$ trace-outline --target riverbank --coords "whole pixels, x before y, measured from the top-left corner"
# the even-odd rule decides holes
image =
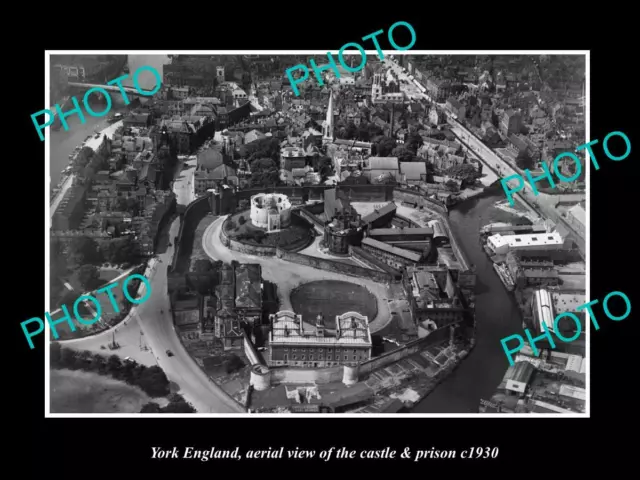
[[[500,339],[511,334],[521,328],[522,318],[515,298],[507,292],[478,240],[480,228],[484,225],[498,222],[513,223],[517,217],[494,207],[496,201],[503,199],[503,192],[494,185],[476,196],[451,208],[449,214],[449,222],[452,234],[466,254],[470,263],[475,266],[476,282],[475,305],[475,343],[473,347],[473,359],[468,358],[460,364],[420,401],[411,410],[415,413],[478,413],[479,399],[490,398],[509,364],[500,345]]]

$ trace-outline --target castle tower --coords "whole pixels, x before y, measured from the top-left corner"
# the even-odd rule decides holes
[[[333,91],[331,91],[330,94],[328,107],[326,119],[323,123],[323,144],[329,143],[333,142],[334,136],[334,122],[333,99]]]

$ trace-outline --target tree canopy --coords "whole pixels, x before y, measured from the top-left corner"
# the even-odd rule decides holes
[[[89,264],[97,265],[102,263],[103,258],[99,250],[97,242],[92,238],[82,236],[84,237],[76,237],[71,240],[69,248],[69,256],[72,261],[78,265]]]
[[[101,251],[104,258],[108,262],[117,264],[124,263],[135,263],[138,259],[138,257],[135,246],[131,236],[127,235],[122,237],[114,238],[109,240],[105,240],[101,245]]]
[[[86,264],[82,265],[78,271],[78,280],[84,289],[88,291],[93,290],[100,282],[100,276],[98,268],[93,265]]]
[[[245,159],[246,159],[251,163],[253,160],[261,158],[269,158],[275,161],[278,161],[280,153],[280,143],[277,138],[267,137],[249,143],[244,145],[240,148],[240,156]]]
[[[392,152],[396,145],[395,140],[391,138],[386,136],[382,136],[381,138],[374,143],[375,148],[376,152],[376,156],[381,157],[385,157],[389,156]]]
[[[278,185],[280,175],[277,163],[273,159],[266,157],[259,158],[251,162],[251,168],[252,174],[250,182],[252,187],[268,187]]]
[[[415,153],[410,150],[405,146],[400,145],[394,148],[392,152],[391,156],[397,157],[400,162],[409,162],[414,161],[415,157]]]

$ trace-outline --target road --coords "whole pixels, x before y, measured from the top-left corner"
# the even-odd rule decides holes
[[[512,195],[537,216],[550,219],[556,223],[564,225],[571,234],[582,252],[586,252],[585,238],[578,232],[563,218],[555,207],[556,197],[542,193],[534,195],[532,186],[523,175],[524,189]],[[452,131],[465,145],[470,147],[480,160],[496,172],[502,177],[521,174],[483,143],[467,129],[451,117],[442,104],[435,104],[441,109],[445,111]],[[408,74],[395,62],[385,58],[384,62],[387,67],[392,68],[399,78],[408,80]],[[507,184],[513,188],[519,186],[519,179],[512,179]],[[420,93],[418,97],[432,101],[428,95]],[[409,98],[415,98],[414,94],[408,94]]]
[[[60,190],[55,196],[53,200],[50,205],[51,205],[50,210],[50,218],[52,218],[54,214],[60,203],[64,197],[67,191],[72,185],[75,178],[74,174],[68,176],[61,186]]]
[[[65,342],[77,349],[88,350],[104,354],[111,351],[100,348],[107,345],[115,333],[117,342],[122,347],[112,352],[122,357],[129,357],[145,365],[158,364],[166,374],[169,380],[178,386],[180,394],[201,413],[244,413],[244,409],[217,386],[202,370],[184,348],[176,333],[170,308],[167,284],[167,266],[171,264],[174,253],[175,246],[171,241],[162,254],[157,254],[156,259],[150,262],[151,270],[148,275],[152,292],[150,298],[135,309],[135,314],[123,324],[95,336]],[[174,184],[174,192],[188,191],[188,176],[180,176]],[[181,221],[177,217],[171,224],[168,239],[176,238]],[[141,344],[149,347],[150,351],[141,348]],[[171,358],[166,354],[168,350],[174,354]]]
[[[110,352],[99,348],[110,342],[112,335],[116,332],[116,341],[123,347],[112,352],[121,356],[128,356],[147,365],[153,365],[154,359],[166,374],[169,380],[178,386],[180,394],[201,413],[243,413],[244,409],[219,388],[202,370],[183,347],[175,331],[169,301],[166,268],[170,264],[175,248],[172,243],[165,252],[157,255],[157,263],[148,277],[151,285],[151,297],[137,307],[135,315],[127,323],[111,331],[107,331],[95,336],[71,341],[76,349],[84,349],[104,354]],[[171,224],[169,238],[174,238],[178,233],[180,221],[177,217]],[[150,348],[151,352],[140,349],[141,340]],[[167,355],[167,349],[173,353],[172,358]]]
[[[388,302],[394,295],[384,284],[376,283],[369,279],[352,277],[337,273],[313,268],[273,257],[263,257],[245,254],[228,249],[220,242],[220,231],[226,216],[217,219],[207,228],[203,235],[203,247],[208,256],[214,260],[221,260],[226,263],[230,263],[235,260],[241,263],[257,263],[261,265],[263,278],[277,284],[281,310],[292,310],[290,299],[290,294],[293,289],[303,283],[322,280],[331,280],[344,281],[361,285],[368,289],[377,299],[378,312],[375,319],[369,321],[371,333],[375,333],[385,327],[391,320],[390,308]]]
[[[179,171],[178,176],[174,182],[173,189],[176,196],[176,200],[178,205],[186,206],[195,200],[194,175],[197,162],[197,156],[191,156],[187,157]]]
[[[521,192],[513,194],[515,198],[520,200],[523,205],[527,206],[539,216],[550,219],[557,224],[563,224],[571,234],[574,239],[583,253],[585,252],[585,240],[561,215],[555,206],[557,200],[556,196],[543,193],[535,195],[529,182],[523,177],[525,187]],[[454,134],[473,149],[479,156],[484,163],[497,171],[501,172],[502,176],[521,175],[511,165],[502,159],[463,126],[453,119],[448,119],[449,123]],[[511,186],[517,186],[518,181],[514,179],[508,183]]]

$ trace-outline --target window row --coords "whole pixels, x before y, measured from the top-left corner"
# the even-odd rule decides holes
[[[315,361],[314,355],[309,355],[308,358],[309,361]],[[288,361],[289,357],[289,354],[284,354],[284,362]],[[301,355],[299,360],[304,361],[307,359],[305,355]],[[324,360],[323,355],[318,355],[317,360],[322,361]],[[326,358],[327,362],[332,360],[332,355],[327,355]],[[294,354],[292,356],[292,360],[298,360],[298,355]],[[344,361],[349,361],[349,355],[344,355]],[[353,361],[358,361],[358,356],[353,354]],[[339,361],[340,360],[340,356],[336,355],[334,360]]]

